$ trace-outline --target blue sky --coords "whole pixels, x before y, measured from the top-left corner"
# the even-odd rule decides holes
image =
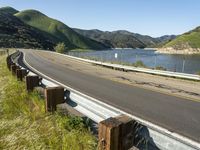
[[[0,0],[0,6],[11,6],[19,10],[30,9],[36,9],[42,12],[51,17],[59,20],[71,27],[86,29],[98,29],[106,31],[121,30],[128,30],[132,32],[148,35],[154,36],[155,37],[167,34],[180,34],[190,30],[200,25],[200,0]]]

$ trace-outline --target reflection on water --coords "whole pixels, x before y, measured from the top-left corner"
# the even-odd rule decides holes
[[[121,49],[119,50],[112,50],[100,51],[80,52],[69,52],[69,54],[74,56],[91,58],[103,61],[108,61],[126,63],[133,63],[140,60],[147,66],[153,68],[159,66],[163,67],[170,71],[182,72],[195,74],[196,73],[200,71],[200,55],[185,55],[179,54],[181,55],[175,54],[161,54],[155,53],[155,50],[132,49]],[[114,57],[117,52],[117,58]]]

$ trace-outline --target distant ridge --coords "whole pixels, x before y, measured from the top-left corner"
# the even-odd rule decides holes
[[[150,37],[152,36],[143,35],[135,33],[130,32],[125,30],[120,30],[111,32],[107,31],[103,31],[95,29],[91,30],[87,30],[74,28],[74,29],[77,33],[82,34],[82,35],[95,40],[101,42],[110,47],[115,48],[138,48],[153,47],[157,47],[158,45],[167,41],[175,38],[177,36],[173,35],[167,35],[160,37],[156,38]]]

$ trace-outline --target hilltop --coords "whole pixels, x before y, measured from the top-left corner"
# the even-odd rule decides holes
[[[11,7],[7,6],[8,7],[1,7],[0,10],[1,12],[8,13],[13,15],[19,12],[19,11]]]
[[[108,48],[104,45],[96,41],[92,40],[77,33],[69,27],[63,23],[57,20],[53,19],[38,11],[34,10],[26,10],[24,11],[18,12],[15,16],[25,23],[40,30],[49,34],[50,34],[61,42],[64,42],[70,50],[71,49],[79,48],[84,49],[103,49]]]
[[[42,32],[24,23],[16,17],[12,15],[12,9],[10,12],[4,11],[5,9],[6,8],[2,9],[4,10],[0,9],[0,47],[6,47],[29,48],[52,49],[55,44],[54,42],[49,39],[49,36],[45,36]]]
[[[189,54],[200,53],[200,27],[195,28],[195,29],[185,33],[179,36],[173,40],[169,42],[166,43],[163,47],[158,49],[160,52],[169,53],[180,53]]]

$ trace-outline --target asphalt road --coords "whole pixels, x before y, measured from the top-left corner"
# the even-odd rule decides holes
[[[163,127],[173,132],[175,132],[190,138],[200,143],[200,102],[190,100],[161,93],[137,87],[109,80],[89,74],[81,73],[83,72],[71,69],[73,61],[82,65],[86,68],[91,64],[80,62],[75,61],[62,56],[50,53],[41,52],[24,50],[26,57],[27,62],[33,67],[44,74],[54,79],[83,93],[107,103],[129,113]],[[45,53],[45,58],[40,55],[41,53]],[[62,64],[54,60],[62,60]]]

